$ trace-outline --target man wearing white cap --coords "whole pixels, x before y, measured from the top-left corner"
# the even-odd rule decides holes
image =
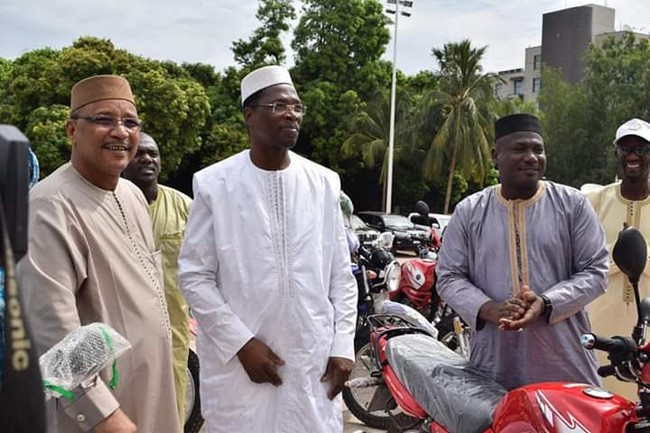
[[[343,428],[339,393],[352,367],[357,291],[351,271],[341,211],[339,206],[340,182],[337,174],[290,151],[296,143],[305,108],[298,96],[288,71],[281,66],[267,66],[252,72],[241,81],[242,106],[250,137],[250,149],[197,172],[193,181],[194,199],[179,259],[179,277],[183,291],[199,325],[197,347],[201,363],[201,385],[202,409],[209,433],[242,431],[259,432],[341,432]]]
[[[610,266],[608,290],[605,295],[598,298],[588,306],[589,314],[594,332],[599,335],[608,336],[616,335],[629,336],[637,320],[637,316],[633,290],[626,277],[611,259],[611,252],[619,232],[626,226],[635,226],[650,240],[650,123],[639,119],[631,119],[623,124],[617,129],[614,142],[614,150],[618,163],[618,173],[621,180],[586,193],[603,225],[610,254]],[[636,400],[636,384],[622,382],[613,377],[604,379],[605,387],[628,398]],[[641,297],[650,295],[650,266],[646,266],[640,281]],[[603,352],[598,352],[600,364],[610,364]]]
[[[73,390],[74,397],[49,402],[48,432],[71,433],[92,431],[96,433],[177,433],[181,431],[176,408],[172,367],[171,333],[161,278],[160,252],[156,252],[147,204],[140,190],[131,182],[119,177],[138,149],[140,127],[134,97],[127,79],[112,75],[100,75],[87,78],[75,84],[71,92],[70,117],[65,126],[71,145],[71,160],[36,185],[30,192],[29,239],[28,252],[18,265],[18,277],[38,352],[42,353],[80,326],[99,321],[111,326],[132,343],[132,348],[118,359],[116,364],[119,380],[111,381],[112,371],[106,371],[98,377],[89,378]],[[90,352],[77,354],[81,360],[98,356]]]

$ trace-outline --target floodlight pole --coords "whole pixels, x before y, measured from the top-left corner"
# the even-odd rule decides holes
[[[395,3],[395,11],[387,10],[387,12],[395,14],[395,18],[393,40],[393,59],[390,104],[389,142],[388,149],[388,161],[386,181],[386,192],[385,213],[392,213],[392,194],[393,172],[394,147],[396,99],[396,75],[397,45],[398,23],[400,14],[410,17],[410,13],[404,12],[400,13],[400,4],[402,4],[408,7],[412,6],[413,1],[399,0],[388,0],[388,3]]]

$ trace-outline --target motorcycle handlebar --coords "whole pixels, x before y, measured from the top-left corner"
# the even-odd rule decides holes
[[[592,333],[582,335],[581,340],[581,344],[588,349],[595,349],[607,352],[609,353],[620,354],[627,352],[633,354],[637,352],[637,346],[631,339],[623,337],[617,336],[610,338],[598,336]]]
[[[602,366],[598,368],[597,373],[600,377],[606,377],[615,375],[616,373],[615,367],[612,365],[605,365],[607,366]]]

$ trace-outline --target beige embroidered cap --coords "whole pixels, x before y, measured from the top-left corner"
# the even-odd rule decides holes
[[[128,101],[135,105],[135,99],[129,83],[124,77],[113,75],[99,75],[86,78],[76,83],[71,90],[71,98],[70,107],[72,112],[88,104],[102,100],[119,99]]]

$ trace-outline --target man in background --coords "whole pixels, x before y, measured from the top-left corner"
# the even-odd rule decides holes
[[[621,230],[627,226],[633,226],[639,229],[648,241],[650,237],[650,124],[640,119],[631,119],[620,126],[615,133],[614,147],[617,163],[618,174],[621,180],[599,188],[593,188],[586,193],[601,221],[605,231],[607,246],[610,253],[608,290],[606,294],[592,302],[588,308],[593,330],[596,334],[608,337],[616,335],[629,337],[638,318],[632,286],[627,278],[611,259],[611,252]],[[606,388],[634,401],[638,398],[636,384],[621,381],[613,376],[603,379]],[[639,283],[641,298],[650,295],[650,266],[646,266]],[[598,352],[600,362],[604,365],[610,363],[605,352]]]
[[[177,404],[181,421],[185,419],[185,398],[187,383],[187,363],[190,340],[188,307],[178,285],[178,256],[192,200],[181,192],[158,183],[161,167],[161,155],[156,141],[148,134],[141,132],[139,145],[135,156],[121,175],[136,184],[142,191],[148,203],[152,220],[155,246],[161,251],[165,294],[171,324],[174,362],[174,379]]]

